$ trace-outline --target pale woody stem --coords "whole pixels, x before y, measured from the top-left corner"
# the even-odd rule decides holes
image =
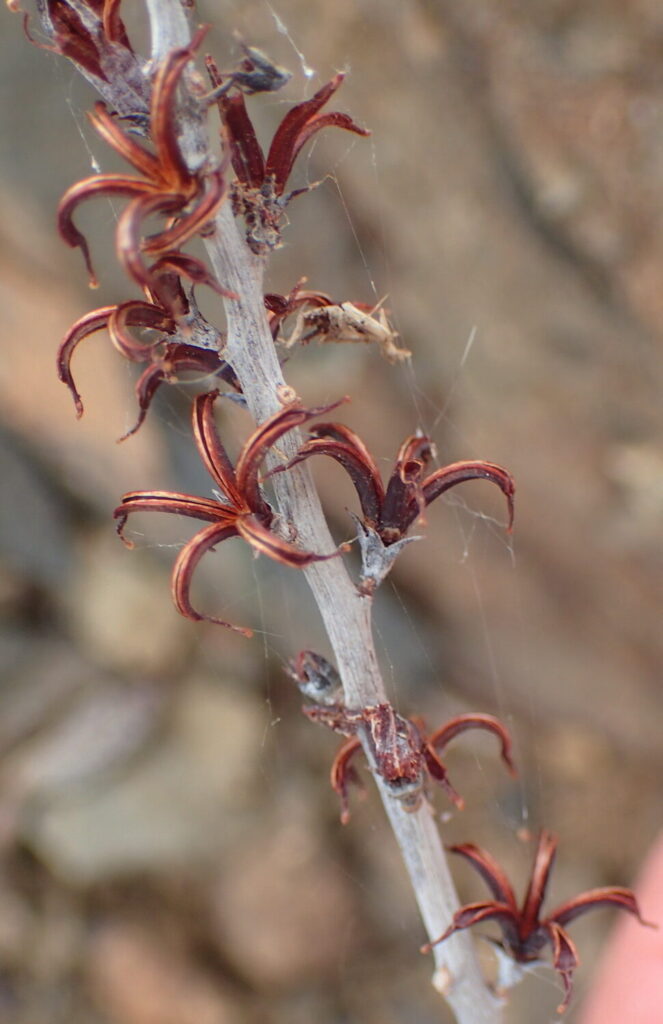
[[[217,215],[214,233],[205,240],[209,258],[218,280],[241,297],[226,302],[228,340],[224,355],[237,374],[250,410],[258,424],[282,407],[278,390],[285,384],[266,317],[263,300],[263,261],[251,253],[238,229],[230,207],[226,201]],[[344,688],[345,702],[356,709],[386,701],[386,693],[379,669],[372,636],[370,599],[360,596],[340,557],[311,565],[305,571],[332,645]],[[448,926],[458,901],[432,811],[425,800],[414,814],[405,811],[376,775],[383,802],[405,862],[429,938],[435,940]],[[487,990],[478,967],[470,935],[462,932],[435,948],[436,984],[442,989],[460,1024],[499,1024],[502,1015],[499,1001]],[[334,547],[308,468],[302,466],[273,478],[280,512],[285,522],[292,525],[303,548],[329,553]],[[154,44],[159,58],[172,47],[186,45],[190,36],[179,0],[147,0]],[[294,455],[300,442],[295,430],[279,442],[285,458]]]

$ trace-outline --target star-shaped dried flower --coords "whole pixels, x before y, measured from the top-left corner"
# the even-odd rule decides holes
[[[150,105],[150,135],[154,148],[154,153],[141,145],[121,128],[102,103],[97,103],[90,117],[92,124],[105,141],[139,172],[140,176],[113,173],[92,175],[68,189],[58,206],[58,228],[66,243],[82,250],[92,285],[97,285],[86,239],[73,222],[73,213],[82,201],[99,196],[126,196],[132,200],[118,221],[117,234],[118,255],[129,273],[142,287],[150,287],[149,274],[142,262],[141,253],[156,256],[176,249],[203,229],[225,197],[226,191],[222,167],[210,167],[205,163],[195,171],[190,168],[180,149],[177,131],[177,90],[186,67],[195,54],[207,29],[200,29],[188,46],[171,52],[159,66],[154,77]],[[163,229],[146,239],[141,238],[144,221],[155,214],[169,219]]]
[[[408,719],[397,713],[389,703],[353,710],[340,703],[303,707],[304,714],[312,720],[326,725],[350,738],[338,751],[331,769],[331,785],[341,801],[341,823],[346,824],[350,818],[348,791],[350,783],[359,784],[359,778],[352,762],[362,746],[358,733],[363,732],[377,771],[410,811],[419,807],[427,775],[444,788],[448,796],[459,809],[464,808],[464,801],[449,780],[447,770],[440,756],[445,747],[458,735],[470,729],[482,729],[495,735],[500,743],[502,759],[511,773],[515,774],[510,735],[500,721],[492,715],[468,713],[456,716],[433,733],[427,734],[421,719]]]
[[[317,454],[327,455],[339,462],[348,473],[357,491],[362,511],[359,536],[363,558],[362,587],[366,593],[372,592],[383,579],[403,545],[407,542],[406,533],[428,505],[449,489],[473,479],[485,479],[497,485],[506,497],[508,510],[508,531],[513,525],[515,483],[508,471],[498,465],[482,460],[472,460],[453,463],[425,475],[426,467],[435,452],[431,440],[426,435],[413,435],[405,440],[398,453],[395,466],[386,488],[374,459],[358,435],[345,425],[334,423],[320,423],[309,429],[311,439],[304,444],[295,458],[275,472],[286,469]]]
[[[286,194],[285,189],[295,161],[303,146],[318,132],[326,127],[335,126],[365,137],[371,133],[356,124],[348,114],[337,112],[320,113],[322,108],[340,87],[345,76],[339,73],[307,100],[292,107],[276,130],[268,152],[265,156],[246,108],[244,96],[238,88],[218,95],[218,103],[231,160],[237,179],[233,187],[235,211],[244,215],[248,229],[247,242],[256,253],[262,254],[280,244],[280,224],[286,205],[295,196],[309,189],[303,188]],[[223,84],[222,77],[212,59],[208,57],[206,63],[216,94]]]
[[[182,615],[194,621],[211,621],[250,636],[252,631],[200,612],[192,607],[189,593],[193,574],[202,556],[224,540],[237,536],[245,540],[254,550],[286,565],[302,568],[313,562],[334,557],[337,552],[326,555],[307,552],[277,535],[272,528],[275,514],[261,492],[258,473],[266,453],[286,432],[327,411],[330,407],[306,410],[294,404],[279,411],[256,429],[244,446],[234,468],[220,439],[214,421],[213,408],[218,392],[214,391],[197,397],[193,407],[193,432],[199,455],[220,493],[219,499],[198,497],[176,492],[158,491],[136,491],[125,494],[113,514],[118,521],[118,532],[123,539],[123,529],[129,515],[136,512],[155,511],[182,515],[202,520],[210,524],[198,532],[182,549],[174,565],[171,582],[174,603]]]
[[[472,844],[463,844],[450,847],[451,852],[461,855],[477,870],[493,894],[493,898],[461,907],[454,915],[451,925],[437,940],[422,947],[422,952],[427,952],[436,944],[443,941],[455,932],[488,920],[494,920],[502,931],[502,948],[521,965],[538,963],[541,951],[548,945],[552,946],[554,968],[560,974],[564,987],[564,998],[557,1011],[563,1013],[571,999],[573,973],[579,962],[576,948],[566,931],[566,926],[577,917],[593,909],[610,906],[625,910],[644,924],[635,896],[630,889],[619,887],[597,888],[581,894],[557,907],[545,916],[541,917],[541,909],[556,852],[557,840],[549,831],[541,830],[530,880],[522,905],[518,907],[513,890],[505,874],[488,852]]]
[[[234,298],[235,294],[223,289],[200,261],[183,253],[173,252],[160,257],[149,269],[149,286],[145,287],[146,300],[131,300],[97,309],[85,315],[75,322],[65,336],[58,350],[56,363],[60,380],[67,385],[73,397],[78,418],[83,414],[83,405],[71,371],[71,360],[80,342],[100,330],[107,329],[113,344],[124,357],[133,362],[149,364],[136,382],[136,393],[140,410],[137,422],[123,437],[131,436],[141,426],[155,393],[163,381],[177,381],[179,372],[192,371],[201,374],[219,376],[239,392],[239,385],[232,369],[219,355],[221,336],[205,321],[182,286],[181,278],[185,277],[195,284],[205,284],[224,296]],[[131,333],[131,327],[156,332],[156,338],[141,341]],[[202,340],[210,347],[203,347],[198,343]]]

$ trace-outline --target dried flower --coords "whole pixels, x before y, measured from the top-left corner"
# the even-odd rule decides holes
[[[218,103],[232,163],[237,179],[233,187],[233,200],[236,213],[244,215],[248,229],[247,242],[255,253],[264,254],[280,244],[280,223],[289,200],[309,188],[298,189],[285,195],[285,188],[297,156],[302,148],[318,131],[331,125],[366,137],[370,132],[356,124],[349,115],[340,112],[318,113],[340,87],[345,75],[339,72],[310,99],[296,105],[288,112],[277,129],[266,158],[259,143],[241,91],[237,90],[218,96]],[[212,59],[208,57],[206,61],[211,80],[217,90],[222,84],[221,76]]]
[[[58,228],[66,243],[82,249],[92,286],[97,284],[86,239],[73,222],[73,213],[82,201],[98,196],[123,196],[132,200],[118,221],[117,236],[118,254],[129,274],[145,289],[151,286],[150,276],[141,259],[141,252],[154,256],[176,249],[203,229],[226,196],[223,168],[203,166],[194,171],[190,169],[180,150],[177,129],[177,89],[186,66],[194,56],[206,30],[202,28],[187,47],[172,51],[157,69],[152,89],[150,109],[150,130],[155,152],[151,152],[120,128],[103,103],[97,103],[90,119],[97,132],[140,173],[140,177],[122,174],[98,174],[85,179],[67,190],[58,207]],[[155,213],[169,217],[167,227],[146,239],[140,238],[143,222]]]
[[[83,414],[83,405],[71,371],[71,359],[81,341],[100,330],[107,329],[112,342],[121,354],[132,362],[149,364],[137,382],[136,389],[140,412],[137,422],[124,436],[134,434],[142,423],[156,390],[164,380],[176,381],[180,372],[189,371],[220,376],[239,392],[239,383],[229,365],[218,354],[223,339],[203,318],[182,287],[181,277],[186,277],[195,284],[206,284],[220,294],[234,298],[235,294],[223,289],[200,261],[190,256],[175,252],[165,254],[149,268],[149,286],[144,287],[147,301],[131,300],[92,311],[75,322],[65,336],[58,350],[56,361],[59,379],[67,385],[73,397],[78,417]],[[139,328],[157,332],[157,337],[147,342],[136,339],[129,328]],[[202,339],[208,343],[209,349],[193,343]]]
[[[562,978],[565,994],[557,1012],[562,1013],[568,1005],[572,994],[572,978],[579,961],[576,948],[564,929],[572,920],[590,910],[604,906],[612,906],[628,911],[644,924],[635,896],[630,889],[618,887],[597,888],[581,894],[557,907],[543,919],[540,914],[557,846],[557,837],[543,829],[539,837],[530,880],[522,906],[518,907],[512,887],[502,869],[487,852],[472,844],[463,844],[450,847],[451,851],[464,857],[478,872],[491,890],[494,898],[461,907],[454,915],[451,925],[437,940],[422,947],[422,952],[427,952],[436,944],[443,941],[455,932],[487,920],[495,920],[502,932],[502,948],[519,963],[525,965],[538,962],[541,950],[548,944],[553,948],[553,965]]]
[[[349,783],[360,783],[351,759],[363,748],[358,733],[365,737],[377,771],[403,801],[407,810],[415,810],[419,805],[426,773],[443,788],[456,806],[462,809],[464,801],[449,781],[447,771],[439,755],[453,738],[468,729],[477,728],[492,732],[500,741],[502,758],[511,773],[515,773],[511,752],[511,738],[505,727],[494,716],[483,714],[463,714],[452,719],[434,733],[427,735],[420,719],[407,719],[397,713],[390,704],[384,703],[353,711],[342,704],[306,707],[302,710],[312,720],[326,725],[351,738],[339,749],[331,768],[331,783],[341,802],[341,823],[346,824],[350,817],[348,795]]]
[[[508,531],[512,527],[515,484],[510,474],[500,466],[481,460],[455,462],[424,477],[425,467],[435,453],[430,439],[424,435],[414,435],[406,439],[398,453],[394,470],[385,489],[375,461],[361,439],[348,427],[334,423],[321,423],[309,429],[312,439],[306,442],[295,457],[282,469],[286,469],[316,454],[328,455],[341,464],[349,474],[357,492],[362,509],[364,526],[377,534],[384,546],[399,543],[409,528],[432,501],[454,486],[473,479],[486,479],[498,486],[508,501]]]
[[[183,547],[174,565],[171,583],[174,602],[181,614],[194,621],[211,621],[250,636],[252,631],[199,612],[192,607],[189,594],[193,573],[203,555],[228,538],[238,536],[244,539],[254,550],[286,565],[302,568],[315,561],[325,560],[337,554],[324,555],[307,552],[273,533],[274,512],[262,494],[257,475],[267,451],[288,431],[327,411],[331,406],[308,410],[293,405],[278,412],[258,427],[245,444],[234,469],[218,435],[214,421],[213,408],[218,392],[214,391],[197,397],[193,407],[193,432],[199,455],[220,492],[219,500],[163,491],[136,491],[125,494],[113,514],[118,521],[117,529],[121,537],[128,516],[134,512],[155,511],[177,514],[199,519],[211,524],[200,531]]]

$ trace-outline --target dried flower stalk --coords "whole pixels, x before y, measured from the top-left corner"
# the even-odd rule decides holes
[[[538,915],[555,849],[555,839],[543,831],[532,882],[522,911],[518,911],[511,887],[491,857],[470,843],[455,847],[486,879],[496,900],[459,907],[425,789],[427,775],[443,786],[454,803],[463,804],[439,756],[446,743],[470,727],[490,731],[500,740],[503,761],[513,771],[510,735],[492,715],[460,715],[430,735],[419,720],[400,717],[388,703],[373,644],[371,618],[372,596],[407,541],[406,532],[434,499],[458,483],[482,477],[497,485],[505,496],[512,528],[514,484],[509,472],[487,461],[459,462],[425,475],[433,450],[431,439],[415,434],[403,443],[386,487],[370,454],[356,433],[338,423],[325,423],[309,428],[310,439],[303,444],[297,428],[336,406],[306,410],[282,376],[274,340],[373,341],[391,362],[408,358],[382,311],[347,303],[334,304],[325,293],[304,291],[304,278],[285,296],[263,294],[264,257],[279,243],[284,206],[304,189],[285,192],[291,168],[302,146],[322,128],[335,127],[361,135],[369,134],[345,113],[320,111],[343,82],[340,74],[286,114],[265,157],[247,114],[244,95],[279,88],[290,76],[248,45],[240,67],[221,75],[211,57],[206,60],[213,87],[206,95],[191,62],[207,31],[204,26],[191,35],[183,0],[146,0],[152,33],[152,60],[149,66],[134,53],[121,20],[119,0],[36,0],[51,48],[72,60],[111,106],[98,103],[90,119],[99,133],[139,174],[98,174],[69,188],[59,206],[59,230],[66,243],[82,250],[92,285],[96,284],[87,241],[72,219],[80,202],[104,194],[130,199],[117,224],[117,258],[146,297],[98,309],[77,320],[60,346],[57,368],[81,415],[82,404],[71,373],[71,358],[80,341],[104,327],[124,357],[147,365],[138,382],[139,428],[157,388],[182,370],[201,370],[223,379],[246,404],[258,425],[233,468],[213,422],[214,390],[195,399],[192,431],[200,456],[220,491],[218,500],[165,491],[131,491],[115,510],[119,535],[132,512],[157,511],[194,517],[208,523],[179,552],[171,585],[176,606],[187,618],[230,624],[192,608],[188,589],[201,556],[230,536],[240,536],[258,552],[305,572],[337,659],[338,671],[312,652],[301,652],[291,669],[302,690],[319,703],[304,713],[349,737],[332,766],[332,783],[342,799],[342,820],[348,819],[347,788],[356,779],[352,758],[363,747],[407,867],[435,959],[434,984],[447,999],[460,1024],[499,1024],[502,1002],[484,985],[466,929],[482,919],[497,919],[504,930],[504,950],[519,964],[529,964],[547,941],[554,946],[554,965],[563,977],[567,1006],[577,955],[562,926],[594,905],[615,905],[640,916],[633,894],[623,889],[591,890],[540,920]],[[364,564],[359,586],[354,584],[334,547],[306,461],[315,454],[326,454],[346,468],[358,493],[363,518],[356,520]],[[225,338],[203,319],[181,280],[213,288],[225,302],[228,330]],[[225,161],[212,157],[204,121],[205,105],[217,102],[224,126]],[[203,236],[213,273],[179,247],[195,235]],[[263,462],[270,468],[278,505],[278,517],[264,497],[259,471]],[[280,338],[281,324],[294,312],[298,318],[288,340]],[[144,223],[156,217],[165,221],[158,232],[145,236]],[[151,139],[151,149],[136,141],[136,132]],[[232,163],[236,179],[229,187],[226,172]],[[245,219],[246,234],[239,233],[237,216]],[[279,440],[279,465],[270,450]],[[158,336],[145,342],[145,329]]]

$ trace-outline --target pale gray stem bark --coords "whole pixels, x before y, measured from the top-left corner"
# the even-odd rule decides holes
[[[278,393],[285,384],[266,317],[263,299],[263,261],[249,251],[227,201],[216,216],[214,233],[204,240],[211,264],[220,282],[240,296],[239,300],[226,300],[228,339],[224,355],[237,373],[250,410],[258,424],[283,406]],[[305,572],[329,636],[343,684],[346,703],[354,709],[387,701],[374,646],[371,622],[371,599],[359,594],[340,557],[311,565]],[[435,940],[448,926],[458,901],[431,808],[424,799],[418,810],[409,813],[376,774],[378,786],[407,869],[429,938]],[[434,949],[436,970],[433,981],[451,1005],[459,1024],[500,1024],[501,1004],[485,985],[475,958],[471,935],[461,932]],[[308,468],[303,465],[273,478],[281,518],[293,529],[304,548],[322,553],[331,552],[334,546]],[[185,45],[190,37],[180,0],[147,0],[154,45],[160,57],[166,48]],[[294,430],[278,444],[287,458],[295,454],[300,442]]]

